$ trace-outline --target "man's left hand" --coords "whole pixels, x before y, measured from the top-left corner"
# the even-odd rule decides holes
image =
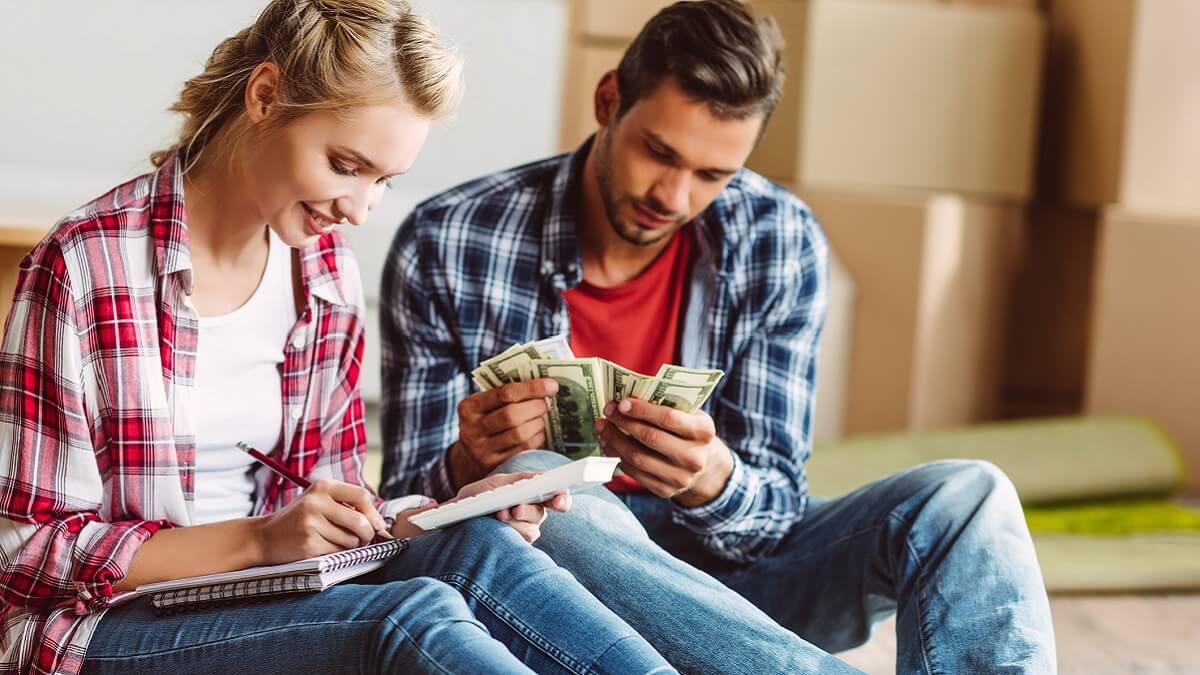
[[[621,469],[656,496],[672,499],[684,507],[697,507],[712,501],[724,488],[733,468],[733,458],[730,450],[716,435],[713,419],[702,411],[690,413],[636,399],[627,398],[605,406],[605,419],[596,422],[602,448],[607,455],[621,457]]]

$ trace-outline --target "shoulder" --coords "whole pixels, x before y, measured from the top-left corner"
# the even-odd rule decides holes
[[[828,245],[821,227],[811,210],[796,194],[752,171],[743,168],[734,178],[714,203],[711,208],[724,233],[725,245],[734,247],[751,262],[770,262],[791,267],[808,263],[823,267],[828,256]]]
[[[545,207],[554,190],[554,181],[563,160],[563,156],[555,156],[475,179],[449,189],[418,204],[399,230],[397,240],[402,242],[425,241],[445,245],[474,236],[485,236],[496,232],[497,228],[507,228],[519,232],[528,230]]]
[[[150,236],[153,184],[155,175],[151,173],[129,180],[76,209],[58,221],[24,259],[22,267],[52,269],[72,280],[78,293],[140,276],[131,272],[131,268],[148,267],[152,264],[153,248]]]

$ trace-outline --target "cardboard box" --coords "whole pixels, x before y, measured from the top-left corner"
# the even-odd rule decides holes
[[[782,99],[757,150],[750,156],[749,167],[778,180],[836,189],[911,188],[1023,199],[1032,192],[1033,160],[1043,49],[1043,22],[1036,10],[1016,8],[980,8],[948,3],[884,2],[877,0],[755,0],[754,10],[776,17],[787,41],[786,64],[789,79]]]
[[[1200,218],[1145,215],[1114,207],[1104,211],[1096,274],[1096,289],[1085,406],[1088,413],[1147,415],[1163,426],[1184,452],[1189,486],[1200,489],[1200,270],[1196,263],[1200,246]]]
[[[567,78],[564,89],[563,114],[560,133],[561,151],[572,151],[597,129],[594,102],[596,86],[606,72],[617,67],[624,52],[624,47],[608,45],[577,44],[569,47]]]
[[[1200,41],[1195,33],[1200,23],[1200,3],[1193,0],[1105,0],[1101,12],[1094,0],[1053,0],[1049,11],[1050,37],[1038,187],[1045,199],[1090,207],[1117,203],[1137,212],[1200,212],[1200,62]]]
[[[1020,205],[919,192],[854,192],[796,188],[824,227],[830,243],[854,280],[855,298],[845,422],[847,434],[948,428],[999,417],[1004,371],[1005,334],[1010,296],[1024,234]]]
[[[1024,240],[1012,296],[1005,363],[1004,416],[1014,418],[1080,414],[1082,407],[1092,303],[1096,244],[1099,225],[1099,211],[1039,205],[1027,209]]]
[[[577,0],[577,7],[572,9],[577,12],[578,19],[576,23],[577,33],[591,39],[617,41],[623,45],[634,38],[647,21],[663,8],[673,3],[673,0]]]

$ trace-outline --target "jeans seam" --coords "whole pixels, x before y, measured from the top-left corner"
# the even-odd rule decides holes
[[[450,573],[437,576],[437,579],[457,588],[462,592],[470,594],[499,619],[552,659],[556,661],[570,672],[583,674],[589,672],[588,668],[571,655],[555,647],[551,641],[543,636],[513,613],[509,611],[483,588],[468,577],[458,574]]]
[[[923,591],[926,582],[924,566],[921,562],[921,557],[906,530],[905,537],[905,547],[916,562],[918,573],[916,581],[918,585],[914,598],[920,618],[918,636],[921,642],[920,650],[923,666],[930,675],[935,675],[942,671],[933,664],[933,642],[931,638],[932,632],[929,627],[928,617],[923,597]],[[903,518],[893,513],[887,517],[906,526],[912,526]]]
[[[86,660],[103,661],[116,661],[166,655],[219,645],[244,639],[264,636],[272,633],[301,628],[308,628],[324,626],[340,626],[360,624],[375,624],[376,620],[348,620],[344,621],[318,621],[269,627],[198,644],[149,651],[136,654],[95,656],[91,655],[86,656]],[[402,630],[406,637],[410,637],[407,632]]]
[[[444,668],[426,652],[405,628],[397,622],[391,616],[387,616],[383,619],[389,622],[403,635],[405,640],[411,644],[417,653],[424,657],[428,664],[437,668],[439,672],[444,673],[447,675],[452,675],[452,673]]]

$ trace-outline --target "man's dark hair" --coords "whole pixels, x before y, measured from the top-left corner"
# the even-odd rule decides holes
[[[744,119],[756,113],[768,118],[781,94],[784,78],[782,59],[783,40],[777,25],[771,17],[756,17],[740,0],[684,0],[664,8],[647,23],[625,53],[617,69],[620,100],[617,116],[622,116],[640,99],[653,93],[666,78],[673,78],[688,97],[707,104],[717,118]]]

